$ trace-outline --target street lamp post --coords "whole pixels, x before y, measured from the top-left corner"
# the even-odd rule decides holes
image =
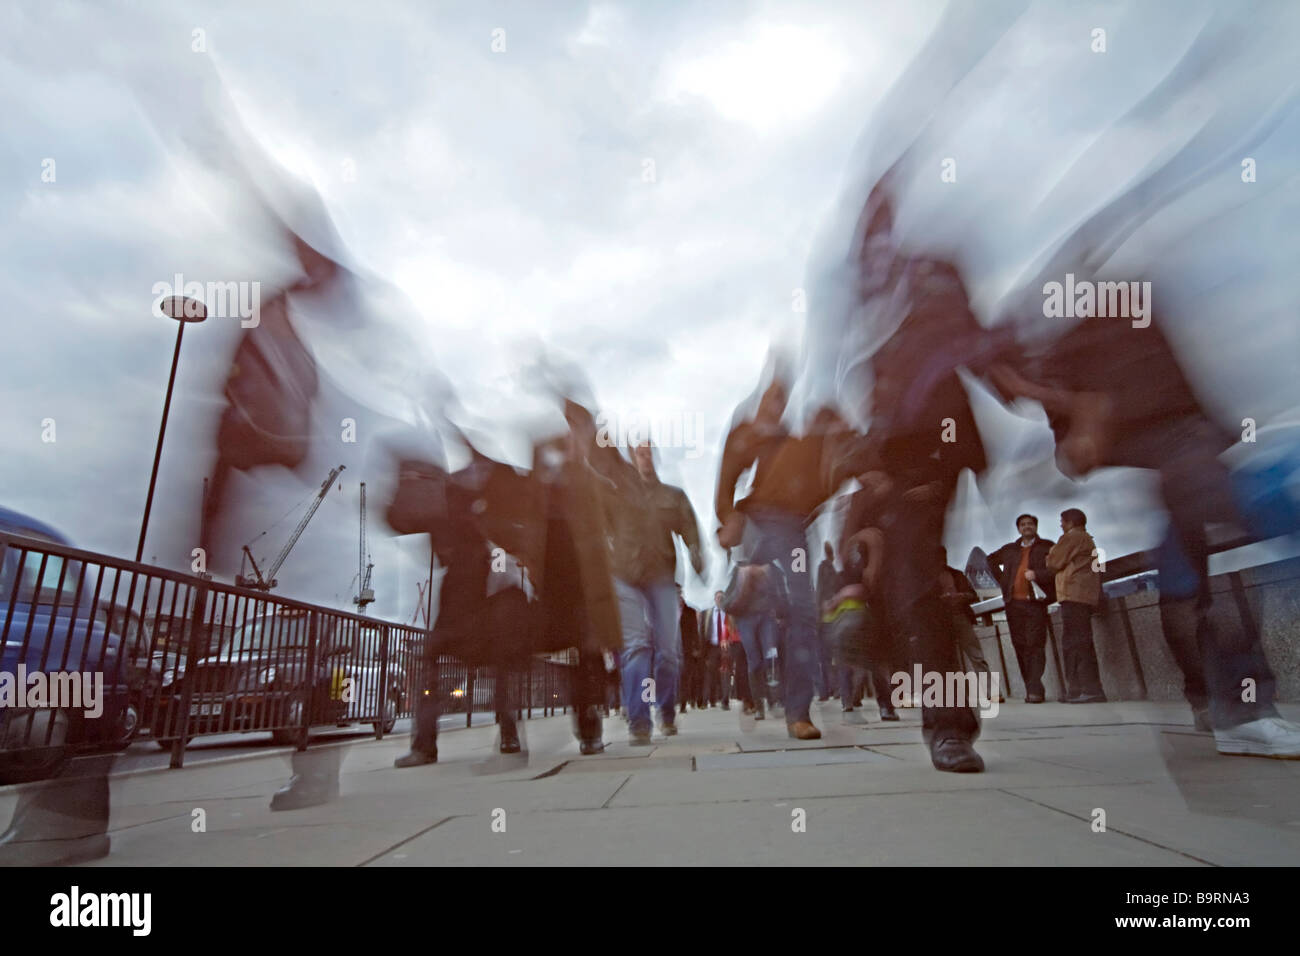
[[[206,309],[202,302],[182,296],[174,296],[161,302],[160,307],[163,314],[177,321],[178,329],[157,443],[135,559],[137,563],[141,562],[154,495],[161,454],[174,386],[184,330],[187,323],[199,323],[206,319]]]

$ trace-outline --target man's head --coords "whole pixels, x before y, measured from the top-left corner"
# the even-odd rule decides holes
[[[760,400],[759,406],[754,421],[765,425],[774,426],[778,424],[785,410],[787,399],[786,389],[782,382],[778,380],[772,382],[764,392]]]
[[[1037,536],[1038,519],[1034,516],[1029,514],[1022,514],[1016,518],[1016,527],[1023,540],[1030,540]]]
[[[723,602],[724,592],[720,590],[714,592],[714,601],[716,607],[721,608]]]
[[[1061,527],[1063,532],[1067,532],[1075,528],[1086,529],[1086,515],[1082,510],[1075,508],[1065,510],[1061,514]]]
[[[828,541],[824,543],[824,553],[826,560],[834,560],[834,551],[831,542]]]
[[[647,441],[634,446],[632,452],[634,462],[642,478],[648,480],[656,476],[654,462],[653,451],[651,446]]]

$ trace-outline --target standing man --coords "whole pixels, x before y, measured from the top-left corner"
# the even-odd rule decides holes
[[[821,655],[819,674],[820,690],[819,699],[824,702],[832,696],[837,685],[834,669],[834,652],[826,616],[831,610],[828,604],[840,588],[839,576],[836,571],[834,551],[831,542],[827,540],[824,544],[824,557],[818,568],[816,597],[821,621],[819,646]]]
[[[1094,565],[1097,550],[1094,541],[1086,529],[1086,516],[1080,509],[1072,508],[1061,513],[1062,536],[1047,555],[1047,568],[1055,574],[1056,595],[1060,603],[1063,627],[1063,650],[1069,694],[1066,703],[1094,703],[1107,701],[1100,683],[1098,664],[1092,638],[1091,615],[1101,596],[1100,576]]]
[[[698,616],[696,610],[685,602],[680,584],[677,588],[679,604],[679,629],[681,637],[681,653],[682,665],[680,695],[682,713],[686,711],[688,703],[698,708],[700,697],[700,686],[702,663]]]
[[[729,662],[729,646],[737,640],[734,623],[723,607],[724,591],[716,591],[714,595],[714,606],[701,621],[706,684],[705,695],[710,707],[720,702],[723,710],[729,710],[729,674],[724,675],[724,664]]]
[[[1025,685],[1027,703],[1043,703],[1046,696],[1042,680],[1046,661],[1045,650],[1048,620],[1047,608],[1052,598],[1053,574],[1045,562],[1054,542],[1037,536],[1038,520],[1034,515],[1022,514],[1015,521],[1020,538],[1005,545],[989,556],[989,563],[1001,586],[1011,638]],[[1036,581],[1047,597],[1042,598],[1035,596],[1032,583]]]
[[[704,567],[696,516],[683,490],[660,482],[649,442],[632,447],[633,465],[612,447],[599,447],[592,464],[609,483],[606,496],[612,563],[623,631],[622,676],[623,701],[628,715],[630,742],[635,745],[651,744],[651,703],[659,707],[662,733],[666,736],[676,735],[675,706],[681,664],[680,607],[675,583],[677,555],[673,534],[681,537],[688,550],[695,574],[701,575]]]

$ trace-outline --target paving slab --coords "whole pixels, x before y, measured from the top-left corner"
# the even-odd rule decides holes
[[[872,720],[844,723],[837,707],[815,704],[812,715],[824,732],[821,741],[792,741],[782,720],[753,721],[734,710],[689,711],[675,737],[656,735],[650,748],[630,745],[622,719],[605,721],[606,753],[580,756],[569,715],[522,722],[525,754],[498,754],[496,727],[483,726],[441,734],[438,764],[398,770],[392,762],[410,746],[407,735],[311,747],[303,755],[279,747],[213,763],[195,754],[183,770],[131,772],[110,777],[112,854],[99,866],[426,865],[1061,865],[1293,865],[1300,860],[1300,762],[1226,758],[1215,753],[1212,736],[1193,732],[1185,705],[1123,702],[1094,707],[1010,703],[984,725],[978,748],[988,766],[984,774],[941,774],[932,769],[915,710],[894,725]],[[317,807],[271,812],[270,799],[295,770],[314,767],[338,776],[338,798]],[[26,788],[0,787],[0,816],[9,814]],[[1106,811],[1104,832],[1095,827],[1097,809]]]

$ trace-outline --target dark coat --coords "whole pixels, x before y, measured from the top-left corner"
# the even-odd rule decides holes
[[[689,605],[683,605],[680,616],[680,628],[683,660],[694,659],[702,655],[699,620],[696,610]]]
[[[1021,546],[1018,538],[989,555],[988,561],[991,569],[997,577],[1002,590],[1004,601],[1010,602],[1016,572],[1021,558]],[[1047,556],[1055,542],[1039,537],[1030,547],[1029,569],[1034,571],[1036,581],[1048,595],[1048,603],[1055,601],[1054,573],[1047,566]]]

